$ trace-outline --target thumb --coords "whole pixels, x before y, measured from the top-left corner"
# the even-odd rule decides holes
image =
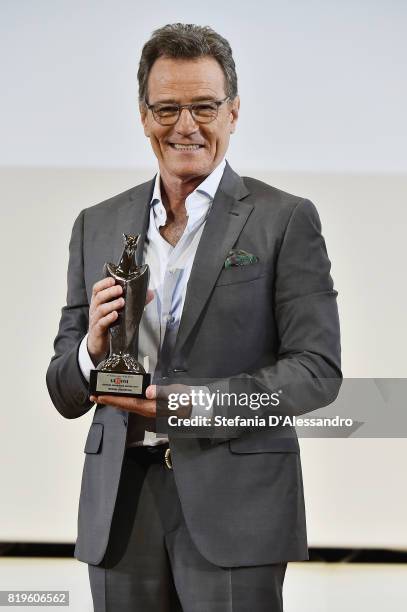
[[[155,294],[153,290],[149,289],[148,288],[146,295],[146,299],[145,306],[147,306],[154,298]]]
[[[156,385],[151,385],[147,387],[146,392],[146,398],[149,399],[156,399],[157,395],[157,392]]]

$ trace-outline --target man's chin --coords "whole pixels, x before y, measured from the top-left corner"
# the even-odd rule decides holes
[[[213,170],[213,164],[205,163],[192,163],[188,164],[171,164],[171,166],[167,166],[165,167],[168,173],[172,176],[184,180],[194,179],[195,178],[208,176]]]

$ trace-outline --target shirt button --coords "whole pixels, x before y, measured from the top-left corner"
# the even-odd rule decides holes
[[[175,268],[169,268],[169,270],[168,270],[170,274],[174,274],[176,270]]]
[[[173,323],[175,319],[174,320],[174,316],[170,315],[167,315],[166,318],[166,320],[168,324],[172,324]]]

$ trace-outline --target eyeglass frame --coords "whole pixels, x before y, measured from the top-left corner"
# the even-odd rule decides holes
[[[155,104],[149,104],[145,99],[145,104],[148,109],[152,112],[154,120],[160,125],[167,127],[175,125],[179,120],[181,116],[182,111],[184,108],[188,109],[193,120],[198,124],[203,125],[211,123],[216,119],[218,115],[219,107],[224,103],[231,99],[229,95],[222,100],[206,100],[198,101],[193,103],[181,105],[177,103],[172,103],[158,102]],[[174,123],[167,124],[163,124],[159,121],[157,119],[154,112],[154,107],[160,104],[165,105],[174,106],[178,107],[178,117]],[[217,108],[216,116],[215,116],[209,121],[205,121],[201,122],[194,117],[192,107],[203,103],[208,102],[216,104]]]

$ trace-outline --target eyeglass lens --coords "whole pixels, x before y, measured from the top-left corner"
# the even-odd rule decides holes
[[[215,119],[218,113],[218,105],[213,102],[207,102],[203,103],[198,103],[183,107],[188,109],[191,112],[193,119],[199,123],[206,123]],[[169,105],[155,105],[152,110],[156,120],[162,124],[169,125],[177,122],[179,118],[181,110],[178,105]]]

